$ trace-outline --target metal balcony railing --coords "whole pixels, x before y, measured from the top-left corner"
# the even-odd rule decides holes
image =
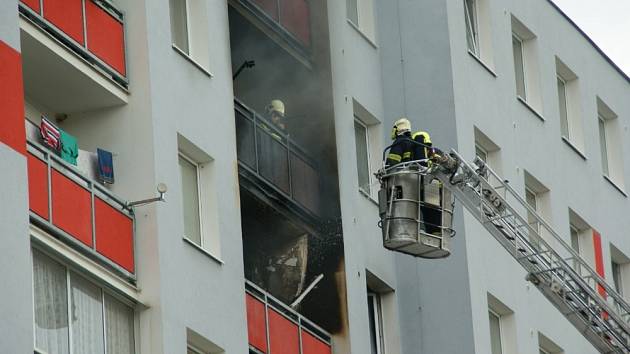
[[[276,347],[280,347],[288,352],[302,354],[332,354],[332,336],[327,332],[288,306],[284,304],[250,281],[246,281],[246,297],[248,337],[250,353],[263,354],[274,353]]]
[[[128,86],[126,58],[124,14],[107,0],[74,0],[70,1],[44,0],[19,0],[19,7],[20,14],[67,47],[75,53],[110,77],[124,88]]]
[[[260,177],[276,191],[305,208],[314,215],[319,215],[320,207],[320,178],[316,162],[295,142],[284,132],[277,128],[270,122],[239,101],[235,99],[235,107],[238,159],[241,167]]]
[[[132,211],[126,207],[127,203],[114,195],[103,186],[87,177],[75,167],[63,160],[54,152],[35,141],[29,140],[27,146],[30,220],[33,224],[43,229],[48,233],[97,262],[108,267],[132,283],[136,279],[135,262],[135,219]]]

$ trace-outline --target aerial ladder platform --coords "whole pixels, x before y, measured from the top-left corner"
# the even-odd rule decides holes
[[[447,154],[434,149],[430,159],[411,161],[384,168],[375,173],[381,184],[379,195],[380,226],[383,231],[384,246],[391,250],[425,258],[442,258],[450,255],[450,240],[455,234],[452,225],[454,198],[458,199],[465,207],[527,272],[526,280],[534,284],[551,303],[579,330],[590,343],[602,353],[630,353],[630,305],[542,218],[513,188],[478,157],[470,164],[454,150]]]

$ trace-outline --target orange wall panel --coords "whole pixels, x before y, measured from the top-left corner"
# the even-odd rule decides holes
[[[269,338],[270,342],[269,347],[271,353],[276,354],[299,354],[299,334],[297,325],[292,322],[276,311],[270,308],[268,313],[269,319]]]
[[[266,322],[265,317],[265,306],[262,302],[250,295],[246,294],[247,319],[249,344],[264,353],[267,353]]]
[[[305,331],[302,331],[302,354],[332,354],[331,348],[329,345],[316,338],[316,337]]]
[[[307,1],[303,0],[282,0],[280,3],[280,20],[282,25],[306,46],[310,46],[310,10]]]
[[[52,23],[67,35],[82,45],[84,44],[83,21],[83,8],[81,0],[43,0],[43,6],[44,18]]]
[[[40,13],[40,4],[39,0],[21,0],[21,2],[33,10],[38,13]]]
[[[29,209],[45,219],[49,219],[48,190],[48,182],[47,165],[41,160],[29,153],[27,156],[28,176],[29,204]]]
[[[603,279],[605,276],[602,246],[601,239],[601,235],[595,230],[593,230],[593,242],[595,265],[595,269],[598,275],[600,275]],[[604,288],[599,285],[598,284],[597,289],[600,295],[606,298],[606,293]]]
[[[2,110],[2,123],[0,126],[0,141],[21,154],[26,155],[26,136],[24,120],[24,94],[22,76],[22,61],[20,53],[8,45],[3,41],[0,40],[0,106]]]
[[[101,254],[133,274],[134,271],[134,255],[133,232],[133,223],[131,219],[96,196],[94,205],[95,209],[95,222],[96,250]]]
[[[54,225],[66,232],[88,246],[92,247],[91,200],[90,193],[85,189],[59,172],[53,169],[51,178],[52,182],[52,212]]]
[[[86,0],[87,47],[90,51],[122,75],[126,75],[125,68],[125,55],[124,32],[123,24],[117,20],[99,6],[90,0]]]

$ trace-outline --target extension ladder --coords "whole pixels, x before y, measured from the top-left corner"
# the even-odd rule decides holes
[[[472,164],[468,163],[453,149],[449,155],[436,159],[429,173],[442,182],[464,206],[494,237],[528,273],[526,279],[535,285],[543,294],[601,353],[630,353],[630,305],[565,242],[512,187],[477,157]],[[533,227],[527,220],[533,216],[538,227]]]

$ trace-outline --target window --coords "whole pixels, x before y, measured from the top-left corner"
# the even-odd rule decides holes
[[[613,280],[615,289],[619,294],[623,295],[622,286],[623,288],[623,282],[621,276],[621,265],[615,261],[611,261],[611,267],[613,276]]]
[[[561,135],[566,143],[583,157],[584,145],[583,128],[581,120],[581,109],[579,88],[577,75],[556,57],[556,77],[560,125]]]
[[[531,188],[526,187],[525,198],[527,203],[534,211],[538,210],[537,194],[530,189]],[[540,226],[534,214],[527,210],[527,221],[530,227],[538,234],[540,234]],[[539,240],[532,234],[530,237],[530,241],[536,246],[538,246]]]
[[[537,38],[535,34],[526,26],[522,22],[512,15],[511,18],[512,43],[516,90],[516,97],[539,117],[542,119],[541,110],[542,112],[542,97],[540,87],[540,81],[538,55]]]
[[[576,212],[569,208],[569,220],[570,240],[572,249],[580,256],[583,261],[587,263],[590,267],[595,268],[595,258],[593,230],[591,226],[580,216]],[[578,262],[574,261],[574,267],[577,272],[581,274],[582,268],[577,266]]]
[[[630,283],[627,278],[629,273],[628,270],[630,266],[630,258],[628,257],[621,251],[618,248],[611,244],[610,246],[611,266],[612,277],[614,286],[616,291],[622,296],[626,293],[625,288]]]
[[[209,31],[207,15],[206,1],[202,0],[170,0],[171,39],[173,47],[182,54],[207,73],[209,62]]]
[[[180,153],[179,158],[179,164],[181,176],[182,194],[184,229],[184,237],[196,244],[202,247],[202,235],[200,215],[199,180],[199,176],[198,165],[189,158]]]
[[[188,345],[187,348],[187,354],[207,354],[202,351],[203,350],[198,349],[195,347],[191,345]]]
[[[347,19],[368,39],[373,42],[375,41],[375,24],[373,4],[373,0],[346,0],[347,15]]]
[[[478,144],[475,144],[475,152],[476,156],[480,158],[482,161],[487,162],[488,158],[488,154],[487,151]]]
[[[488,314],[489,314],[490,332],[491,354],[503,354],[503,349],[501,329],[501,320],[500,316],[493,311],[489,309]]]
[[[570,225],[570,230],[571,246],[573,250],[580,254],[581,249],[580,247],[579,232],[578,230],[574,225]]]
[[[538,214],[543,220],[549,220],[550,211],[551,207],[550,204],[549,189],[535,177],[526,170],[524,170],[525,194],[525,201],[533,210],[533,212],[527,211],[527,221],[533,232],[539,235],[539,238],[530,233],[530,242],[536,246],[539,246],[540,238],[548,240],[548,232],[541,224],[535,214]]]
[[[525,76],[525,72],[523,54],[523,42],[518,35],[512,33],[512,43],[514,59],[515,74],[516,84],[517,96],[523,99],[523,100],[527,100],[526,89]]]
[[[97,285],[75,273],[38,250],[33,249],[33,274],[35,337],[35,350],[40,352],[66,354],[93,353],[110,353],[131,354],[135,352],[134,327],[134,309]]]
[[[384,354],[382,317],[381,302],[380,295],[372,292],[368,292],[368,312],[369,320],[370,336],[371,354]]]
[[[189,328],[186,328],[187,346],[186,354],[214,354],[225,353],[225,351],[214,343],[210,341],[200,334],[194,331]],[[252,353],[251,349],[249,352]]]
[[[368,130],[366,126],[358,120],[356,118],[354,123],[355,135],[356,153],[357,163],[357,167],[359,184],[359,188],[369,195],[370,193],[370,176],[369,152]]]
[[[623,130],[620,125],[616,115],[609,106],[598,97],[597,99],[598,121],[598,126],[602,172],[606,179],[610,181],[614,186],[623,191],[624,187],[623,157],[622,138],[619,132]]]
[[[358,175],[359,190],[368,196],[376,200],[378,189],[371,186],[374,181],[373,173],[382,163],[381,159],[382,155],[382,128],[379,120],[357,101],[353,99],[354,121],[354,127],[356,154],[357,171]]]
[[[543,334],[539,332],[538,335],[539,350],[539,354],[560,354],[564,353],[563,349],[559,347],[556,343]]]
[[[557,75],[557,84],[559,104],[560,120],[561,132],[562,136],[570,140],[571,138],[569,131],[568,112],[567,103],[566,88],[566,84],[565,80],[561,77]]]
[[[477,11],[477,0],[464,0],[464,5],[467,43],[469,51],[478,56],[479,54],[479,41],[478,34]]]
[[[213,159],[196,145],[179,133],[177,137],[178,145],[178,165],[180,172],[183,229],[182,234],[184,240],[213,258],[220,262],[221,249],[218,216],[218,198],[215,185],[215,179]]]

